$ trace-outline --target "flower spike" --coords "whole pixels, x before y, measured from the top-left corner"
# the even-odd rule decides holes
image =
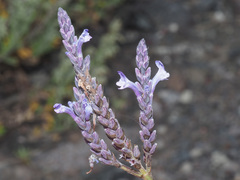
[[[139,108],[140,106],[140,115],[139,122],[141,129],[139,132],[141,141],[143,142],[144,155],[143,160],[145,163],[147,170],[151,169],[151,158],[156,148],[157,144],[154,142],[156,138],[156,130],[154,130],[153,107],[152,108],[153,93],[158,82],[167,79],[170,75],[165,70],[163,64],[159,61],[155,61],[156,66],[158,67],[158,71],[154,77],[150,80],[151,72],[151,67],[148,67],[149,63],[149,59],[148,54],[147,47],[144,39],[141,39],[137,47],[136,56],[136,63],[137,67],[135,69],[135,73],[138,81],[134,83],[127,79],[125,75],[121,72],[118,72],[121,78],[116,84],[121,87],[119,89],[131,88],[135,93],[137,97]],[[138,93],[141,93],[140,97]]]

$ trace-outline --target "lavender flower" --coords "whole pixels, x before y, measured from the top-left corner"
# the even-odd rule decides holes
[[[155,88],[159,81],[165,80],[171,75],[165,71],[163,64],[159,61],[155,61],[156,66],[158,67],[158,71],[154,77],[150,80],[151,73],[151,69],[152,68],[148,67],[149,63],[149,59],[146,44],[143,38],[139,43],[137,48],[137,52],[136,59],[137,68],[135,68],[136,77],[139,81],[134,83],[127,78],[123,73],[119,71],[120,79],[116,84],[121,87],[118,89],[123,89],[128,88],[132,89],[137,97],[138,102],[140,109],[140,115],[139,122],[141,129],[139,132],[140,138],[143,142],[144,154],[144,160],[147,169],[151,169],[151,157],[157,147],[157,143],[154,143],[156,136],[156,130],[153,130],[154,124],[152,104],[153,95]]]
[[[114,166],[120,168],[133,175],[146,180],[152,180],[151,167],[151,157],[155,150],[157,145],[155,142],[156,136],[156,130],[153,130],[154,126],[152,103],[153,93],[158,82],[166,79],[170,76],[165,70],[163,65],[160,61],[156,61],[156,64],[159,69],[153,79],[150,79],[151,72],[151,68],[148,67],[149,61],[146,45],[144,40],[141,40],[137,48],[137,54],[136,59],[137,67],[135,70],[138,81],[134,83],[127,78],[123,73],[119,71],[120,79],[117,83],[120,89],[129,88],[133,90],[137,98],[140,109],[140,116],[139,121],[141,129],[139,133],[142,141],[144,154],[143,159],[145,163],[145,168],[142,164],[141,159],[141,154],[138,145],[132,145],[130,139],[125,135],[123,130],[113,111],[109,106],[107,99],[104,95],[102,86],[96,82],[96,78],[91,76],[89,73],[90,65],[90,56],[83,57],[82,50],[83,43],[88,42],[91,38],[86,28],[81,35],[77,38],[74,28],[68,15],[62,8],[59,8],[58,13],[58,20],[60,28],[60,32],[63,38],[63,43],[67,51],[66,54],[73,65],[76,74],[75,79],[75,86],[73,91],[76,101],[68,101],[68,107],[58,103],[53,106],[56,113],[66,113],[70,115],[78,125],[85,140],[89,146],[92,154],[89,158],[89,162],[91,170],[88,173],[92,171],[94,164],[100,162],[104,164]],[[124,160],[129,163],[130,167],[120,162],[110,150],[104,140],[100,138],[95,129],[96,121],[103,126],[105,132],[108,138],[112,141],[112,145],[116,150],[120,152],[120,159]]]
[[[73,25],[71,24],[71,20],[65,11],[61,8],[59,8],[58,13],[58,21],[60,28],[60,32],[63,38],[63,41],[62,41],[67,51],[66,54],[67,55],[74,66],[75,70],[79,73],[83,72],[87,69],[89,70],[90,59],[88,57],[84,59],[83,58],[82,51],[82,47],[83,43],[87,42],[92,38],[89,34],[87,29],[85,29],[79,37],[75,36],[75,31]]]
[[[151,72],[151,68],[149,67],[147,68],[149,61],[148,57],[147,56],[147,51],[146,47],[139,47],[142,46],[147,46],[145,45],[145,41],[143,38],[139,43],[138,48],[138,52],[137,50],[138,55],[136,59],[137,61],[138,68],[135,69],[136,75],[140,83],[136,82],[134,83],[127,78],[121,71],[117,71],[120,76],[120,80],[116,83],[117,86],[121,86],[117,89],[122,89],[129,88],[133,90],[137,97],[145,93],[143,92],[149,91],[150,93],[149,89],[151,89],[151,94],[153,94],[156,86],[160,80],[161,81],[166,80],[170,75],[169,73],[165,71],[164,67],[161,61],[155,61],[156,66],[158,67],[158,71],[151,81],[151,78],[150,80]],[[144,53],[140,52],[140,50],[145,50],[146,52]],[[143,67],[145,66],[141,66],[145,63],[146,68]],[[147,62],[140,62],[144,60]],[[140,56],[145,56],[143,57],[138,57]]]
[[[116,84],[117,86],[121,86],[117,89],[123,89],[128,88],[132,89],[137,97],[141,95],[141,91],[138,87],[137,88],[138,84],[134,83],[127,78],[121,71],[118,71],[119,76],[120,74],[120,79]]]

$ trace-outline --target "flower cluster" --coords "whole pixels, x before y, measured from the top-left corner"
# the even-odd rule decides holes
[[[156,66],[158,67],[158,71],[154,77],[150,80],[151,72],[151,67],[148,67],[149,63],[148,51],[144,39],[142,39],[139,43],[137,47],[136,56],[136,60],[137,68],[135,68],[136,78],[137,76],[138,81],[134,83],[127,78],[123,73],[119,71],[120,79],[116,84],[121,87],[118,89],[123,89],[128,88],[132,89],[137,97],[138,102],[140,109],[140,113],[139,122],[141,129],[139,132],[140,138],[143,142],[144,156],[144,160],[147,169],[151,169],[151,156],[155,150],[157,145],[154,141],[156,137],[156,130],[153,130],[154,126],[153,112],[152,105],[153,94],[156,86],[158,82],[167,79],[170,75],[165,70],[163,64],[159,61],[155,61]]]
[[[163,65],[160,61],[155,61],[158,71],[154,77],[150,79],[151,73],[151,69],[149,66],[149,59],[146,45],[144,39],[140,40],[137,50],[136,62],[137,66],[135,70],[138,81],[134,83],[127,78],[123,73],[119,71],[120,79],[116,84],[122,89],[129,88],[133,90],[137,98],[140,109],[140,113],[139,122],[141,129],[139,132],[143,145],[143,161],[145,162],[145,166],[142,165],[141,158],[141,153],[138,145],[132,145],[130,139],[125,135],[123,130],[113,111],[109,106],[107,99],[104,95],[102,85],[97,83],[95,77],[91,77],[89,73],[90,65],[90,56],[83,57],[82,50],[83,43],[88,42],[91,38],[86,28],[81,35],[77,38],[74,28],[68,15],[62,8],[59,8],[58,13],[58,20],[60,28],[60,32],[63,38],[63,43],[67,51],[66,54],[73,65],[76,74],[75,79],[75,86],[73,90],[76,101],[68,102],[68,107],[58,103],[53,106],[56,113],[68,113],[78,125],[86,142],[90,147],[92,154],[89,159],[89,163],[92,171],[94,163],[100,162],[120,168],[133,175],[143,179],[152,179],[151,168],[151,157],[155,150],[158,143],[154,143],[156,136],[156,130],[154,130],[154,124],[152,104],[154,90],[159,81],[165,80],[169,77],[169,73],[166,72]],[[112,145],[120,154],[120,159],[124,160],[130,164],[130,166],[128,166],[119,161],[109,149],[103,138],[101,139],[95,129],[96,122],[102,125],[107,136],[112,141]]]

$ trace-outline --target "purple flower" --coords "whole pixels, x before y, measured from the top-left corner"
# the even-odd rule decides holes
[[[136,82],[134,83],[127,78],[121,71],[118,71],[119,76],[120,74],[120,79],[116,84],[117,86],[121,86],[117,89],[122,89],[129,88],[133,90],[137,97],[141,95],[142,91],[138,83]],[[153,77],[151,81],[152,81],[151,93],[153,94],[155,88],[159,81],[166,80],[170,75],[169,73],[165,71],[164,66],[161,61],[155,61],[156,66],[158,67],[158,71],[154,77]],[[147,92],[148,92],[150,88],[146,85],[144,88],[144,91]]]
[[[74,103],[75,103],[77,102],[73,102],[69,101],[68,103],[69,107],[65,106],[61,104],[57,103],[52,107],[54,107],[54,111],[57,113],[66,113],[70,115],[75,121],[77,120],[77,116],[74,112]],[[86,120],[89,120],[92,113],[93,113],[93,109],[92,108],[88,102],[87,99],[85,99],[82,101],[82,105],[80,105],[83,109],[85,113],[85,115],[84,115]]]
[[[70,115],[73,119],[77,119],[75,118],[77,117],[73,111],[73,109],[71,108],[58,103],[56,103],[53,107],[55,112],[58,113],[66,113]]]
[[[120,74],[120,79],[116,84],[117,86],[121,86],[117,89],[122,89],[129,88],[133,90],[137,97],[141,95],[141,93],[137,86],[136,85],[136,84],[131,81],[120,71],[118,71],[119,76]]]
[[[89,41],[92,37],[89,35],[88,30],[89,29],[84,29],[84,30],[80,36],[77,43],[77,55],[78,57],[82,57],[82,44]]]
[[[155,61],[156,66],[158,67],[158,71],[154,77],[153,76],[152,83],[152,93],[154,92],[155,88],[159,81],[166,80],[170,75],[169,73],[165,71],[164,66],[161,61]]]
[[[89,29],[84,29],[78,40],[79,41],[83,42],[84,43],[89,41],[92,37],[89,35],[88,30]]]
[[[93,113],[93,109],[92,108],[88,102],[86,98],[83,100],[83,106],[85,113],[85,119],[88,120],[89,120],[92,113]]]

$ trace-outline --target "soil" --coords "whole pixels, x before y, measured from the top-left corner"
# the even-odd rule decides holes
[[[144,38],[149,49],[150,63],[152,70],[152,77],[157,70],[153,60],[161,60],[170,74],[169,80],[160,82],[156,89],[153,106],[154,110],[155,127],[158,133],[157,139],[158,147],[153,157],[152,170],[155,180],[240,180],[240,80],[240,2],[236,0],[174,0],[170,1],[166,0],[140,0],[127,2],[112,13],[112,17],[120,19],[123,24],[122,33],[125,41],[119,44],[121,48],[117,56],[108,61],[108,65],[111,70],[105,89],[105,94],[113,104],[111,97],[123,99],[127,102],[121,110],[115,112],[127,136],[134,137],[133,142],[140,144],[137,136],[139,129],[137,122],[139,111],[133,92],[129,90],[118,91],[115,83],[119,78],[116,71],[123,71],[128,78],[134,81],[136,77],[134,75],[136,47],[140,39]],[[112,180],[130,180],[138,179],[125,173],[118,169],[99,164],[95,166],[93,172],[88,175],[84,174],[89,170],[88,159],[90,152],[79,131],[74,129],[61,133],[44,133],[40,138],[32,137],[32,128],[35,123],[41,123],[41,115],[35,117],[26,105],[33,97],[29,93],[32,88],[45,88],[46,80],[52,71],[44,61],[31,71],[25,67],[13,68],[1,64],[0,89],[0,119],[8,127],[7,132],[0,140],[0,180],[20,179],[29,180],[50,180],[54,179],[63,180],[93,180],[97,179]],[[28,155],[21,158],[15,152],[23,145]],[[52,64],[56,64],[56,52],[52,52],[48,57]],[[47,94],[39,93],[40,102]],[[104,136],[101,127],[97,127],[101,135]],[[36,86],[36,83],[40,78],[40,82]]]

